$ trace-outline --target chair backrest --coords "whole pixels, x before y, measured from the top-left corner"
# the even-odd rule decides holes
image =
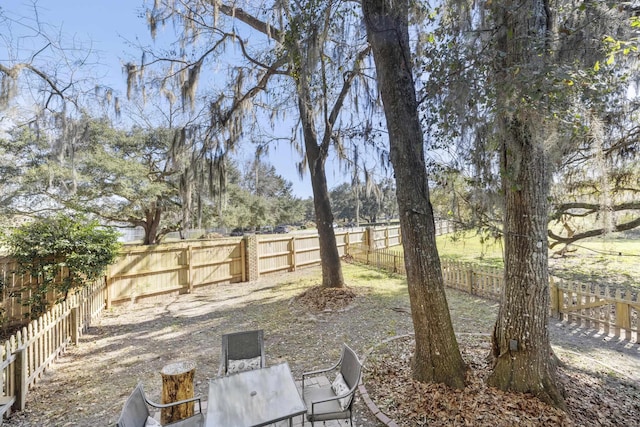
[[[359,360],[357,356],[353,350],[344,343],[342,358],[340,365],[340,371],[347,385],[350,389],[357,385],[360,379],[362,365]]]
[[[117,423],[117,427],[143,427],[150,413],[145,400],[142,384],[138,382],[138,384],[132,393],[127,399]]]
[[[261,357],[260,368],[265,367],[264,336],[263,330],[248,331],[238,332],[222,335],[222,353],[223,375],[227,370],[227,365],[229,360],[239,360]]]

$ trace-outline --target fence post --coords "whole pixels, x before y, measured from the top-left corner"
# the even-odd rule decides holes
[[[15,351],[16,358],[15,362],[16,366],[15,371],[15,395],[16,399],[14,404],[13,409],[19,411],[24,411],[26,404],[26,398],[28,386],[27,381],[28,377],[27,364],[26,346],[22,346]]]
[[[244,236],[246,244],[246,254],[247,276],[247,281],[252,282],[258,280],[260,275],[259,268],[258,243],[257,236],[254,234]]]
[[[385,228],[385,249],[389,249],[389,226],[388,226],[386,227]]]
[[[290,242],[290,248],[291,260],[290,264],[292,269],[292,271],[296,271],[296,261],[297,257],[296,253],[295,236],[292,236]]]
[[[344,255],[349,255],[350,237],[349,231],[347,229],[345,237],[345,251]]]
[[[76,306],[71,309],[70,315],[71,333],[71,340],[74,345],[79,345],[79,322],[80,318],[79,313],[79,306]]]
[[[189,244],[187,248],[187,257],[188,271],[187,275],[188,285],[188,293],[192,293],[193,291],[193,279],[194,281],[193,274],[193,248],[191,244]]]
[[[624,302],[624,300],[630,300],[630,298],[625,298],[623,299],[622,294],[620,289],[618,288],[615,294],[616,304],[616,327],[618,334],[616,335],[622,338],[630,339],[631,321],[631,314],[630,305]],[[629,296],[629,291],[627,290],[625,295]],[[624,338],[622,335],[624,329]]]
[[[370,227],[366,227],[365,229],[364,242],[367,247],[371,248],[372,246],[371,242],[372,240],[372,228]]]
[[[246,239],[243,238],[240,242],[240,247],[241,269],[241,282],[246,282],[247,280],[246,256]]]
[[[467,290],[469,294],[474,295],[473,287],[474,275],[473,269],[471,265],[467,264]]]
[[[106,291],[106,302],[105,300],[106,309],[108,310],[110,309],[112,305],[111,288],[112,282],[112,278],[110,274],[110,273],[109,269],[108,272],[106,276],[105,277],[106,287],[105,285]]]
[[[550,309],[552,317],[558,317],[560,309],[560,305],[559,304],[560,300],[559,295],[559,290],[553,278],[553,276],[549,276],[550,296],[550,303],[551,305]]]

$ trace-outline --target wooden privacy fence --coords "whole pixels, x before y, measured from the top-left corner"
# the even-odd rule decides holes
[[[639,331],[640,303],[638,292],[630,289],[617,289],[591,284],[580,284],[564,282],[552,277],[550,281],[550,314],[565,322],[634,343],[640,343]],[[493,300],[499,300],[504,286],[503,270],[496,268],[480,267],[472,264],[441,260],[443,278],[446,286]],[[404,255],[395,251],[386,249],[372,249],[364,245],[354,245],[349,247],[348,255],[355,261],[394,273],[405,274]]]
[[[231,283],[245,281],[247,276],[245,264],[245,243],[244,239],[222,239],[218,241],[198,241],[150,246],[128,246],[124,247],[118,260],[107,269],[107,305],[129,301],[134,301],[142,297],[155,296],[174,292],[181,293],[192,292],[196,287],[220,283]]]
[[[18,325],[22,325],[30,313],[32,307],[24,303],[34,296],[38,280],[27,273],[23,274],[17,273],[18,269],[18,265],[12,258],[6,257],[0,257],[0,285],[2,298],[0,301],[0,326],[6,329]],[[54,302],[61,296],[54,291],[50,289],[44,298],[47,302]],[[58,271],[54,281],[62,282],[64,278],[68,276],[68,270],[64,267]]]
[[[30,322],[6,341],[2,347],[0,361],[0,368],[2,372],[2,396],[0,396],[0,416],[9,415],[12,410],[24,410],[28,390],[37,382],[44,372],[51,364],[66,348],[69,343],[77,344],[81,334],[87,330],[93,318],[99,315],[105,306],[106,292],[106,284],[104,280],[99,280],[90,286],[71,296],[65,301],[57,304],[39,318]]]
[[[278,235],[249,235],[242,237],[200,241],[188,241],[152,246],[126,246],[117,262],[109,267],[107,274],[107,306],[146,297],[163,295],[169,293],[188,293],[199,287],[225,283],[238,283],[257,280],[261,276],[274,273],[294,271],[298,268],[320,264],[320,248],[318,235],[314,233],[293,233]],[[336,243],[340,256],[346,255],[348,246],[365,242],[381,247],[401,244],[399,225],[379,228],[359,228],[336,231]]]
[[[125,245],[117,261],[108,268],[106,276],[106,306],[134,301],[144,298],[176,293],[189,293],[199,287],[227,283],[238,283],[256,280],[263,275],[280,272],[294,271],[298,268],[320,263],[320,247],[317,232],[274,235],[248,235],[243,237],[186,241],[151,246]],[[29,297],[31,290],[25,285],[34,281],[27,275],[17,275],[14,260],[0,257],[0,277],[4,286],[0,303],[1,317],[6,327],[22,323],[30,308],[20,303]],[[337,248],[340,256],[346,255],[348,246],[363,243],[371,247],[384,248],[401,244],[400,226],[396,226],[343,229],[335,232]],[[55,301],[56,295],[50,294],[47,301]]]
[[[152,246],[126,246],[116,263],[110,266],[107,272],[107,306],[146,297],[163,295],[169,293],[189,293],[199,287],[227,283],[238,283],[257,280],[260,276],[278,272],[294,271],[299,268],[320,263],[320,252],[318,236],[314,233],[302,234],[265,235],[249,235],[242,237],[200,241],[188,241]],[[375,235],[380,232],[376,230],[361,229],[352,231],[335,232],[339,254],[344,255],[348,246],[354,242],[362,242],[370,234]],[[399,232],[385,231],[378,242],[399,240]]]

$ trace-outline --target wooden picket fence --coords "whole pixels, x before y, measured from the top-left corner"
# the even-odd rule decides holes
[[[585,284],[571,283],[552,278],[550,285],[551,297],[551,313],[566,323],[607,336],[633,343],[640,343],[639,330],[640,318],[640,300],[638,291],[630,288],[623,289],[593,284]]]
[[[552,277],[550,281],[550,314],[566,323],[617,339],[639,344],[640,302],[638,290],[614,288],[590,284],[579,284],[566,282]],[[441,260],[443,278],[446,286],[489,299],[499,301],[504,285],[503,270],[497,268],[481,267],[475,264]],[[359,244],[349,247],[347,258],[382,270],[405,275],[404,254],[388,249],[372,249],[365,245]]]
[[[105,306],[106,296],[106,281],[102,279],[76,293],[69,296],[66,301],[56,304],[39,318],[30,322],[4,342],[0,355],[0,368],[2,372],[2,396],[0,396],[0,425],[2,416],[9,416],[12,410],[24,410],[28,390],[33,387],[47,369],[65,350],[70,343],[77,344],[81,335],[87,330],[94,318],[100,315]]]

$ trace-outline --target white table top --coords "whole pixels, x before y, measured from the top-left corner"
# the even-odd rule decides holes
[[[278,421],[288,419],[306,413],[306,407],[298,392],[287,362],[265,368],[242,372],[210,380],[205,427],[255,427],[267,425]]]

